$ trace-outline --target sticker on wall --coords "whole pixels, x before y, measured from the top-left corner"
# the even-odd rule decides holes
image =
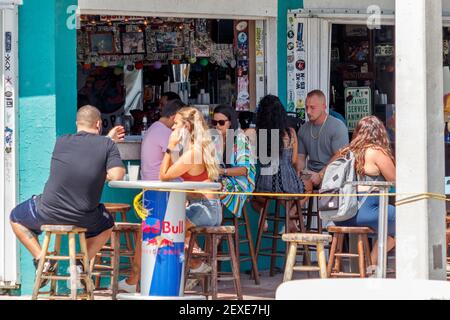
[[[296,69],[301,71],[305,70],[306,66],[306,64],[304,60],[300,60],[296,61]]]
[[[256,27],[255,31],[256,37],[255,42],[256,50],[256,57],[263,57],[264,55],[264,37],[263,28],[259,27]]]
[[[288,50],[293,50],[294,48],[294,43],[293,42],[289,42],[287,46]]]
[[[304,24],[302,23],[298,23],[297,28],[297,51],[304,51],[304,43],[303,38],[304,28]]]
[[[5,71],[11,71],[11,56],[8,54],[6,54],[5,56],[5,60],[4,64],[5,66]]]
[[[12,97],[5,97],[5,107],[8,108],[13,108],[14,106],[14,101]]]
[[[12,152],[13,140],[13,131],[11,128],[7,127],[5,127],[5,151],[6,153],[10,153]]]
[[[5,49],[6,53],[10,53],[12,50],[12,33],[10,32],[5,32]]]
[[[239,22],[236,26],[236,30],[240,32],[243,31],[247,29],[248,23],[246,21],[243,21]]]
[[[238,39],[239,43],[243,44],[244,42],[245,44],[248,38],[247,34],[244,32],[242,32],[238,34]]]
[[[236,110],[239,111],[246,111],[250,110],[250,106],[249,101],[250,96],[248,91],[249,87],[248,76],[238,77],[238,94],[236,104]]]
[[[295,34],[293,30],[289,30],[287,35],[289,39],[290,39],[294,38]]]

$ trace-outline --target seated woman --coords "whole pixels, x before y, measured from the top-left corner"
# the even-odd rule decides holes
[[[249,139],[239,127],[237,114],[233,107],[225,105],[221,105],[215,108],[212,121],[212,126],[215,127],[219,134],[216,144],[217,156],[222,165],[219,170],[224,192],[233,192],[252,193],[255,187],[255,178],[256,174],[255,159],[251,151]],[[247,195],[225,195],[220,197],[222,203],[224,207],[235,216],[240,217],[246,201],[248,197]]]
[[[345,156],[349,151],[353,152],[355,159],[355,169],[360,181],[384,181],[395,182],[395,161],[391,149],[387,132],[382,122],[376,116],[369,116],[360,120],[355,129],[352,140],[348,147],[343,148],[339,153],[340,156]],[[346,221],[334,223],[338,226],[358,226],[369,227],[373,229],[377,232],[378,228],[379,208],[379,197],[358,197],[358,200],[364,200],[356,216]],[[388,211],[388,233],[387,250],[388,252],[394,248],[395,244],[395,207],[389,204]],[[371,253],[372,264],[376,266],[378,257],[377,250],[377,244],[376,242]],[[357,193],[364,193],[368,192],[370,187],[364,187],[360,186]],[[372,265],[369,271],[374,270]]]
[[[256,192],[263,193],[267,192],[272,193],[300,194],[313,189],[310,181],[303,182],[297,175],[295,168],[298,154],[298,143],[296,130],[288,127],[287,114],[279,98],[272,95],[268,95],[261,100],[257,115],[256,128],[258,139],[258,149],[260,169],[256,185]],[[253,199],[253,208],[259,213],[265,201],[257,197]],[[278,144],[279,148],[275,151],[273,148],[275,142],[271,140],[273,133],[278,133]],[[296,226],[288,226],[287,232],[297,232]],[[294,215],[297,209],[294,205],[289,214]],[[261,139],[263,134],[267,134],[267,139]],[[268,159],[262,159],[261,155],[267,155]],[[260,143],[267,140],[267,146]],[[266,161],[270,158],[270,162]],[[301,200],[306,202],[306,199]],[[268,228],[266,223],[265,228]]]
[[[183,107],[176,114],[174,120],[173,131],[169,139],[167,149],[161,164],[159,177],[161,181],[171,181],[181,177],[185,181],[210,182],[217,181],[219,174],[219,166],[215,156],[215,149],[202,114],[197,109],[189,107]],[[186,210],[186,247],[189,243],[190,235],[189,228],[196,226],[217,226],[221,225],[222,214],[220,202],[217,195],[199,193],[188,195],[189,204]],[[119,281],[119,290],[134,293],[140,276],[140,250],[137,249],[130,278]],[[192,264],[190,266],[193,272],[207,272],[211,267],[198,260],[191,260]],[[189,281],[185,287],[188,291],[198,283],[194,281]],[[182,148],[182,155],[175,160],[177,153]]]
[[[201,112],[195,108],[191,107],[185,107],[176,113],[174,121],[173,132],[169,139],[168,147],[160,168],[160,181],[170,181],[181,177],[185,181],[208,182],[213,182],[217,180],[219,176],[219,166],[215,154],[215,149],[207,126]],[[189,194],[188,199],[189,203],[186,209],[186,250],[189,243],[190,237],[189,228],[197,226],[220,226],[222,219],[222,213],[220,201],[217,195],[211,194],[202,194],[199,190],[199,193]],[[191,272],[208,272],[212,268],[200,260],[191,260]],[[198,279],[189,279],[186,285],[186,290],[190,290],[198,283]],[[172,160],[172,153],[181,148],[182,152],[181,156],[175,161]]]

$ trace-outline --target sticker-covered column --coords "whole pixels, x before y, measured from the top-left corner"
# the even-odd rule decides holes
[[[245,20],[234,21],[234,35],[237,60],[237,69],[236,73],[237,81],[237,88],[236,111],[250,111],[250,97],[249,74],[249,22]]]
[[[0,35],[2,57],[1,68],[1,74],[2,88],[0,92],[0,129],[3,134],[0,145],[1,150],[0,161],[0,176],[3,176],[3,182],[0,187],[0,232],[4,235],[0,241],[0,261],[8,261],[8,263],[0,266],[0,285],[2,280],[11,283],[18,283],[18,249],[12,229],[9,226],[9,213],[16,206],[18,198],[17,186],[18,184],[18,166],[17,164],[18,144],[17,140],[18,136],[17,95],[18,97],[18,11],[16,5],[12,5],[0,11]]]
[[[287,84],[288,88],[287,103],[287,112],[297,113],[298,118],[305,120],[305,102],[307,94],[307,87],[306,83],[307,79],[307,50],[305,38],[306,30],[307,26],[306,19],[302,18],[298,18],[293,14],[288,14],[287,39]]]

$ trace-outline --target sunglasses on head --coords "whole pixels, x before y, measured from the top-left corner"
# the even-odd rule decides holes
[[[220,126],[224,126],[228,120],[211,120],[211,122],[213,126],[217,126],[218,123]]]

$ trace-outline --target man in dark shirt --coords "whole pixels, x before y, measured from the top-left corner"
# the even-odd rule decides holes
[[[36,268],[42,251],[37,237],[41,232],[41,225],[51,224],[73,225],[87,229],[87,247],[89,259],[93,258],[110,237],[114,222],[113,218],[100,203],[101,196],[105,180],[114,181],[123,179],[125,171],[118,149],[114,142],[124,139],[124,127],[114,127],[107,136],[101,136],[102,124],[100,111],[93,106],[83,106],[77,113],[77,133],[60,137],[56,142],[51,161],[50,176],[45,186],[43,194],[36,196],[20,204],[11,212],[10,219],[13,230],[17,237],[33,255]]]

